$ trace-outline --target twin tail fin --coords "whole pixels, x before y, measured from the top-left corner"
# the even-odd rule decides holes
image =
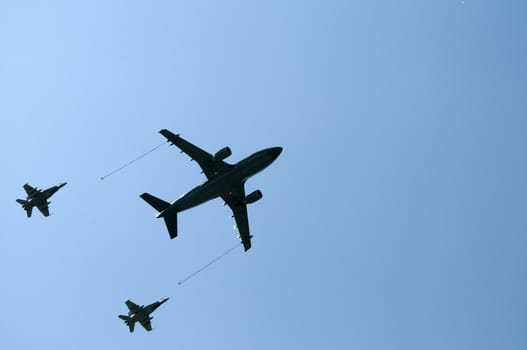
[[[118,317],[124,321],[126,325],[128,325],[130,332],[134,332],[135,322],[130,320],[132,319],[128,316],[122,315],[118,315]]]
[[[16,199],[16,202],[22,205],[22,206],[26,212],[27,213],[27,217],[31,217],[33,206],[29,205],[29,202],[25,200],[21,199]]]

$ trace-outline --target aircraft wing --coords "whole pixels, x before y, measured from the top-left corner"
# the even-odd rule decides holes
[[[39,192],[38,189],[33,187],[26,183],[26,184],[23,185],[23,187],[26,192],[28,196],[32,196],[35,192]]]
[[[130,312],[134,313],[141,307],[139,306],[130,300],[127,300],[125,303],[127,306]]]
[[[49,208],[47,203],[44,204],[36,206],[42,214],[46,217],[50,216],[49,215]]]
[[[146,319],[140,321],[140,323],[147,331],[151,331],[152,330],[151,321],[150,323],[150,318],[149,317],[145,318]]]
[[[209,153],[187,141],[178,135],[174,134],[165,128],[159,131],[164,136],[174,145],[176,145],[181,151],[185,153],[198,163],[206,177],[210,180],[227,171],[231,166],[223,161],[215,159],[213,155]]]
[[[251,237],[249,230],[248,218],[247,211],[247,204],[241,204],[243,205],[230,206],[233,212],[237,227],[239,231],[241,240],[244,246],[245,252],[251,248]]]
[[[244,185],[242,183],[239,188],[223,196],[222,197],[229,206],[233,212],[233,216],[235,219],[242,243],[244,246],[245,252],[251,248],[251,237],[249,227],[247,209],[247,205],[244,203],[245,197]]]

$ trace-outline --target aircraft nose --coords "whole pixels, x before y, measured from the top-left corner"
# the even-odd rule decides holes
[[[281,154],[281,153],[283,149],[282,147],[275,147],[273,148],[272,149],[272,153],[275,159],[276,158]]]

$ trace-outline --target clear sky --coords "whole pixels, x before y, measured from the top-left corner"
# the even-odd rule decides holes
[[[0,1],[0,153],[2,162],[0,252],[0,349],[402,349],[527,349],[527,113],[527,4],[524,0],[278,1]],[[235,162],[260,149],[281,145],[285,150],[269,168],[247,181],[247,193],[260,188],[265,197],[248,208],[254,248],[245,254],[241,247],[181,286],[178,282],[238,242],[229,209],[218,199],[178,215],[180,236],[172,241],[155,211],[138,197],[145,190],[170,202],[205,179],[198,166],[174,148],[165,146],[103,182],[100,177],[164,141],[158,131],[165,127],[212,153],[227,145],[234,153],[227,161]],[[23,183],[45,188],[63,181],[69,184],[52,197],[48,219],[35,212],[29,220],[14,199],[24,197]],[[152,333],[138,327],[132,335],[117,315],[126,312],[126,298],[144,305],[166,296],[171,299],[154,313]]]

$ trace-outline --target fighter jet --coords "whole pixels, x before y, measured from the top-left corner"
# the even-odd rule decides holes
[[[129,309],[128,316],[122,315],[117,316],[124,321],[126,325],[128,325],[130,332],[134,332],[135,323],[138,322],[148,331],[152,331],[151,320],[154,318],[149,315],[154,312],[159,306],[166,302],[170,298],[165,298],[146,306],[140,306],[134,303],[130,300],[127,300],[125,303]]]
[[[49,216],[49,210],[48,206],[51,202],[47,200],[56,192],[68,183],[64,182],[59,184],[60,185],[53,186],[45,190],[40,190],[37,188],[33,187],[26,183],[23,187],[27,194],[26,200],[20,199],[16,199],[17,202],[22,205],[27,214],[27,218],[31,217],[33,207],[37,207],[40,211],[45,217]]]
[[[262,192],[258,189],[246,196],[244,186],[247,179],[267,167],[283,152],[281,147],[268,148],[257,152],[233,165],[222,161],[232,154],[229,147],[224,147],[213,155],[208,153],[179,136],[165,129],[159,131],[170,142],[198,163],[207,178],[205,182],[188,192],[172,203],[167,202],[148,193],[143,193],[140,197],[142,198],[158,211],[157,218],[164,218],[171,240],[178,235],[177,224],[177,213],[191,208],[220,196],[232,210],[245,252],[251,248],[251,238],[248,221],[247,204],[253,203],[262,198]]]

